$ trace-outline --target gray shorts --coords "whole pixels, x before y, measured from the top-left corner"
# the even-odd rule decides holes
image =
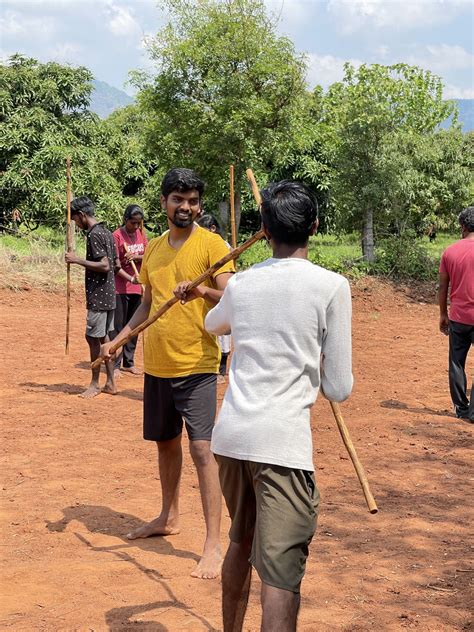
[[[189,440],[205,440],[210,441],[214,425],[217,401],[217,374],[195,374],[187,376],[172,378],[160,378],[145,373],[143,398],[144,406],[143,429],[144,439],[158,442],[171,440],[179,436],[182,432],[184,419]]]
[[[268,585],[296,593],[300,592],[300,585],[304,574],[309,545],[315,532],[319,505],[319,494],[313,472],[292,469],[274,465],[241,460],[215,455],[219,468],[220,483],[231,520],[229,536],[232,542],[239,543],[252,536],[252,549],[249,561],[259,574],[260,579]]]
[[[98,311],[87,310],[86,331],[86,336],[93,338],[104,338],[108,333],[114,329],[114,310],[104,311],[96,312]]]

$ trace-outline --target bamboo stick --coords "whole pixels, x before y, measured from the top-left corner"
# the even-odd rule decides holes
[[[373,496],[370,490],[369,484],[363,467],[358,457],[347,427],[344,422],[338,403],[330,401],[331,408],[333,412],[338,428],[345,446],[353,464],[364,494],[368,508],[371,514],[377,513],[378,509]],[[247,169],[246,174],[251,184],[254,197],[259,206],[261,203],[261,195],[251,169]]]
[[[230,208],[231,230],[231,244],[234,249],[237,247],[237,233],[236,229],[235,206],[234,178],[234,165],[230,165]]]
[[[370,489],[369,483],[362,465],[359,459],[348,430],[343,419],[341,411],[338,403],[330,401],[330,405],[332,410],[341,436],[348,453],[352,461],[355,470],[362,488],[365,499],[370,513],[374,514],[378,512],[378,508]]]
[[[211,277],[218,270],[230,261],[237,259],[242,253],[255,243],[264,237],[264,233],[261,229],[240,246],[232,250],[195,279],[189,286],[188,291],[193,289]],[[167,301],[152,315],[130,332],[125,339],[111,345],[109,352],[113,354],[121,347],[127,343],[130,339],[136,336],[156,321],[174,305],[180,300],[174,296]],[[103,362],[104,358],[100,357],[92,363],[91,368],[96,368]]]
[[[69,156],[66,159],[66,195],[67,217],[66,236],[67,248],[67,252],[72,252],[71,227],[71,176],[70,172],[71,166],[71,160]],[[65,355],[69,355],[70,316],[71,300],[71,275],[70,264],[67,262],[66,279],[66,324],[65,347]]]

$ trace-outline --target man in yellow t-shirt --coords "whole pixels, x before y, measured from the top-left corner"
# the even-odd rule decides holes
[[[160,479],[162,494],[162,510],[158,517],[127,535],[128,539],[142,538],[157,535],[171,535],[179,532],[179,487],[182,463],[182,427],[184,418],[189,440],[190,452],[197,470],[207,533],[202,556],[192,576],[211,580],[219,575],[222,561],[220,545],[221,494],[216,463],[209,449],[216,410],[216,387],[220,353],[216,338],[204,329],[204,319],[210,309],[217,304],[235,267],[231,261],[217,271],[211,280],[186,293],[189,282],[227,254],[229,250],[221,237],[198,226],[194,221],[200,215],[204,182],[190,169],[176,168],[166,173],[161,186],[161,204],[167,214],[169,230],[148,244],[141,267],[140,280],[145,289],[142,303],[130,321],[114,339],[114,343],[125,338],[132,329],[142,323],[175,293],[184,303],[171,309],[144,331],[144,439],[157,441]],[[102,346],[101,355],[108,358],[109,343]]]

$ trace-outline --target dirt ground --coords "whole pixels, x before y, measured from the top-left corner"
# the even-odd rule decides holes
[[[89,402],[76,397],[89,379],[86,344],[83,337],[85,311],[79,290],[73,301],[71,355],[64,356],[65,302],[62,296],[34,291],[15,292],[1,291],[4,359],[2,386],[2,594],[0,625],[1,630],[100,630],[199,631],[220,629],[220,583],[189,577],[201,551],[204,529],[195,471],[186,451],[182,484],[182,533],[173,537],[126,541],[125,533],[156,515],[160,504],[154,444],[141,440],[141,378],[123,376],[117,397],[102,395]],[[326,401],[319,399],[312,412],[315,463],[323,505],[303,584],[299,630],[307,632],[416,629],[422,631],[472,630],[472,583],[474,568],[472,549],[472,426],[451,416],[447,380],[447,340],[437,331],[437,308],[426,296],[413,290],[397,290],[371,279],[354,284],[354,393],[341,409],[368,476],[381,512],[370,516]],[[244,630],[259,630],[259,579],[255,576]],[[227,543],[228,516],[223,509],[222,545]],[[469,375],[473,374],[474,354],[470,354]]]

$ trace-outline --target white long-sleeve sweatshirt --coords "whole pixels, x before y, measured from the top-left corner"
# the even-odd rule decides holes
[[[326,397],[333,401],[342,401],[350,395],[353,382],[351,368],[351,297],[349,284],[343,276],[314,265],[305,259],[293,258],[278,259],[271,258],[231,278],[219,303],[206,315],[205,326],[208,331],[217,335],[233,333],[234,349],[229,375],[229,384],[212,437],[211,449],[216,454],[239,459],[278,465],[295,469],[313,470],[310,410],[321,386]],[[325,355],[321,374],[321,354]]]

